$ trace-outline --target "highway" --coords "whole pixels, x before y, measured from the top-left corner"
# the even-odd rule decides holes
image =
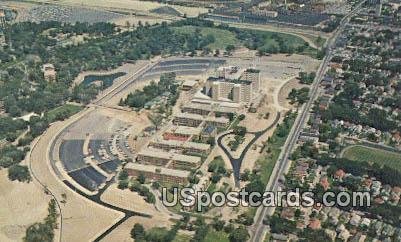
[[[94,104],[101,105],[103,104],[122,91],[150,70],[159,63],[159,60],[155,61],[150,64],[146,65],[130,76],[123,82],[119,85],[113,87],[105,93],[101,95],[98,99],[93,102]]]
[[[318,94],[319,83],[323,78],[329,62],[331,58],[332,50],[334,49],[336,40],[347,25],[353,15],[359,11],[365,2],[365,0],[360,3],[347,15],[341,20],[338,28],[327,41],[326,48],[327,52],[318,70],[314,81],[311,87],[310,97],[307,103],[303,105],[300,113],[297,117],[287,139],[279,156],[278,161],[275,166],[272,174],[265,190],[270,191],[277,192],[279,187],[278,181],[285,173],[290,164],[290,162],[288,158],[298,139],[300,131],[301,131],[307,121],[308,114]],[[265,217],[274,213],[275,207],[265,207],[261,206],[257,210],[254,221],[255,221],[254,225],[249,230],[251,237],[249,241],[256,242],[263,241],[266,231],[267,233],[268,227],[262,223]]]

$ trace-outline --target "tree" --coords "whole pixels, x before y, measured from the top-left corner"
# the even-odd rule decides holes
[[[151,204],[155,204],[156,203],[156,199],[154,195],[154,194],[149,191],[150,192],[147,192],[145,200],[147,200],[145,201]]]
[[[245,190],[249,193],[254,192],[258,192],[262,194],[264,193],[265,187],[263,183],[260,179],[259,177],[256,177],[252,179],[250,183],[249,183],[245,186]]]
[[[301,218],[299,217],[303,214],[302,213],[300,209],[296,209],[294,214],[295,218]]]
[[[119,180],[124,180],[128,179],[128,177],[129,175],[127,170],[123,169],[120,173],[118,177]]]
[[[118,188],[123,190],[127,188],[128,188],[128,184],[129,184],[127,180],[120,180],[118,184]]]
[[[225,226],[225,222],[216,217],[214,217],[213,220],[212,224],[213,228],[217,231],[221,231],[224,227]]]
[[[144,184],[146,182],[146,178],[144,174],[142,173],[141,172],[138,176],[137,180],[142,184]]]
[[[159,242],[164,242],[168,241],[166,239],[168,235],[169,231],[165,228],[156,227],[147,231],[145,239],[146,241]]]
[[[145,237],[145,230],[144,228],[141,224],[137,223],[136,223],[132,229],[130,233],[131,234],[131,238],[135,239],[136,241],[139,240],[143,240]]]
[[[158,129],[161,124],[163,120],[163,116],[159,114],[149,114],[148,117],[149,119],[156,128],[157,131]]]
[[[31,177],[27,166],[16,165],[12,165],[8,170],[8,176],[11,181],[17,180],[21,182],[29,182],[31,179]]]
[[[25,242],[52,242],[54,237],[54,233],[50,226],[47,225],[43,223],[33,223],[35,224],[31,225],[27,228],[26,235],[24,239]]]
[[[240,179],[243,181],[248,181],[250,179],[250,175],[251,175],[250,171],[247,167],[247,170],[246,168],[242,174],[241,173]]]
[[[232,54],[230,53],[235,50],[235,46],[233,45],[227,45],[226,47],[226,51],[228,54]]]
[[[152,188],[155,189],[159,189],[160,187],[160,183],[156,181],[152,183]]]
[[[246,228],[242,226],[239,227],[230,233],[229,238],[230,242],[243,242],[248,240],[249,236],[249,234]]]
[[[247,132],[247,128],[242,126],[235,126],[233,130],[234,134],[239,136],[244,137]]]
[[[55,200],[52,199],[49,203],[48,211],[48,215],[45,219],[44,222],[36,223],[35,223],[28,227],[26,231],[25,236],[23,239],[24,242],[52,242],[54,238],[54,231],[57,227],[57,220],[58,214],[56,208],[56,204]]]

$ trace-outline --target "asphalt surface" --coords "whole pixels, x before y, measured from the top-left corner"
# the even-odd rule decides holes
[[[239,187],[240,173],[240,169],[244,158],[246,154],[253,144],[265,133],[269,130],[276,126],[281,116],[281,112],[277,112],[276,117],[274,121],[270,126],[263,130],[255,132],[246,132],[249,134],[254,134],[254,136],[252,139],[246,146],[242,152],[239,158],[233,158],[229,150],[222,144],[222,139],[228,135],[233,134],[233,131],[232,131],[220,136],[217,140],[217,142],[218,146],[222,149],[229,159],[233,169],[233,172],[236,186]]]
[[[301,112],[296,119],[280,155],[277,163],[273,171],[273,176],[266,188],[266,191],[278,191],[279,185],[278,181],[281,176],[285,174],[286,169],[290,164],[288,158],[299,136],[299,134],[307,120],[308,113],[313,103],[317,96],[319,84],[323,78],[329,62],[331,58],[332,51],[335,46],[335,41],[348,23],[350,19],[361,7],[365,1],[362,1],[347,15],[342,19],[339,26],[330,39],[328,39],[326,47],[327,49],[327,53],[322,62],[319,68],[311,89],[310,98],[306,104],[302,108]],[[272,214],[276,207],[265,207],[261,206],[258,210],[255,216],[255,223],[250,229],[251,236],[250,241],[255,242],[263,241],[265,233],[269,228],[262,223],[267,214]]]
[[[99,106],[103,105],[113,97],[121,92],[134,82],[148,74],[153,74],[152,71],[155,67],[173,65],[176,69],[180,63],[173,63],[177,60],[184,62],[180,68],[185,71],[186,66],[191,66],[190,72],[194,70],[192,65],[187,65],[192,62],[204,62],[205,58],[170,58],[166,60],[159,60],[145,66],[130,76],[123,82],[107,91],[108,92],[91,103]],[[54,160],[52,159],[51,165],[58,178],[73,191],[85,198],[90,200],[104,207],[120,212],[124,213],[124,217],[105,231],[93,241],[100,241],[113,231],[116,228],[130,217],[135,216],[150,217],[150,215],[118,207],[108,203],[103,202],[100,198],[103,193],[113,182],[114,178],[107,182],[104,188],[100,189],[96,195],[88,195],[77,188],[67,180],[65,180],[57,169],[54,164]],[[60,138],[62,133],[69,128],[73,126],[77,121],[82,119],[85,115],[74,122],[70,124],[59,133],[50,145],[49,153],[49,157],[53,157],[52,155],[54,151],[56,141]],[[61,208],[58,201],[52,193],[48,191],[56,201],[60,211],[61,220],[60,225],[60,240],[61,242],[62,230],[62,215]],[[213,63],[217,61],[224,61],[217,58],[212,58],[209,65],[213,66]],[[37,179],[40,184],[45,187],[35,175],[33,174],[34,179]],[[199,65],[200,68],[204,69],[203,65]]]
[[[210,67],[214,65],[223,64],[225,61],[221,58],[201,58],[196,57],[192,58],[176,58],[160,59],[151,63],[150,65],[147,65],[137,71],[127,78],[124,82],[108,91],[107,93],[93,102],[93,104],[102,105],[121,92],[133,83],[138,80],[146,77],[155,76],[165,73],[171,72],[175,72],[178,70],[184,74],[187,72],[194,72],[198,71],[202,72],[208,68],[204,66],[206,65]]]

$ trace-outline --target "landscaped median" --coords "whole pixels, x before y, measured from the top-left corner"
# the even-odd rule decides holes
[[[242,173],[241,179],[246,181],[249,180],[249,183],[245,187],[248,192],[254,192],[252,191],[260,192],[262,195],[264,192],[279,156],[282,148],[286,140],[297,115],[296,113],[287,113],[282,123],[278,125],[272,136],[266,141],[265,145],[262,149],[260,158],[257,161],[257,165],[251,174]],[[257,209],[256,207],[250,207],[249,209],[238,217],[237,222],[245,225],[249,225],[253,224],[253,220],[256,213]]]

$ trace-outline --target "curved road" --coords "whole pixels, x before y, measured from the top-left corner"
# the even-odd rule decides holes
[[[87,113],[62,129],[52,141],[49,147],[48,154],[50,158],[50,168],[61,181],[69,188],[76,193],[104,207],[120,212],[124,213],[124,217],[114,224],[95,239],[93,241],[99,241],[105,237],[129,218],[133,216],[137,216],[150,217],[150,215],[118,207],[108,203],[103,202],[100,198],[104,191],[111,185],[114,180],[114,178],[107,182],[106,186],[100,190],[96,195],[88,195],[75,187],[67,180],[62,178],[60,173],[54,165],[51,158],[54,151],[55,143],[60,134],[69,127],[88,114]],[[152,71],[157,66],[165,61],[159,61],[153,62],[149,65],[145,66],[130,76],[124,81],[118,85],[110,89],[92,103],[96,105],[102,105],[113,97],[121,92],[131,84]],[[31,167],[32,158],[30,159],[29,164],[31,172],[34,178],[56,201],[60,214],[60,229],[59,241],[62,241],[63,217],[61,206],[55,196],[39,178]],[[171,58],[166,60],[165,62],[177,60],[188,59],[188,63],[195,62],[199,59],[204,61],[204,58]],[[211,66],[216,60],[215,58],[209,62]],[[184,62],[182,70],[185,70],[186,65]],[[32,148],[35,148],[36,142]],[[204,67],[203,69],[199,71],[204,71]]]
[[[327,40],[327,53],[322,62],[312,85],[308,102],[302,107],[302,111],[297,117],[281,152],[278,160],[275,166],[271,177],[265,191],[277,191],[279,187],[278,180],[285,172],[290,163],[288,158],[299,136],[299,134],[307,119],[308,113],[312,105],[318,94],[318,89],[320,81],[322,80],[326,72],[327,67],[330,60],[333,49],[334,49],[336,40],[348,23],[351,18],[362,6],[367,0],[363,0],[347,15],[341,20],[339,26],[330,39]],[[263,240],[265,232],[267,231],[267,227],[262,223],[267,214],[273,213],[275,208],[273,207],[265,207],[261,206],[256,212],[254,225],[249,230],[251,234],[250,242],[259,242]]]
[[[239,158],[234,158],[228,150],[222,143],[222,139],[228,135],[233,134],[233,131],[227,133],[218,137],[217,142],[218,146],[222,149],[229,159],[232,166],[233,167],[235,183],[238,188],[239,184],[240,174],[240,170],[242,163],[242,162],[246,154],[253,144],[264,134],[269,130],[276,126],[281,116],[281,112],[277,112],[276,117],[272,124],[263,130],[255,132],[246,132],[249,134],[254,134],[254,136],[252,139],[246,146],[242,152]]]

